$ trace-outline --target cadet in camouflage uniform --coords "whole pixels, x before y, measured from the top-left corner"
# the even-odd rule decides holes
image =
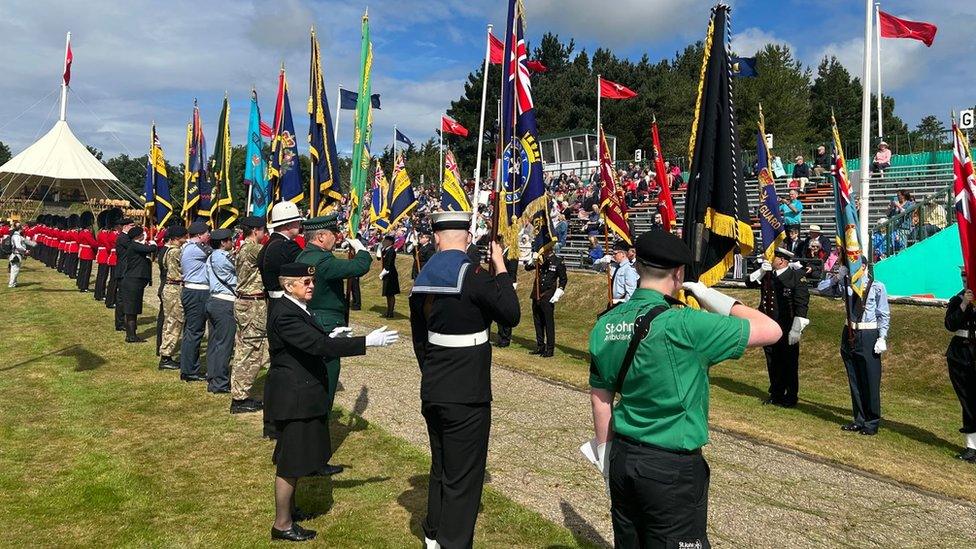
[[[240,221],[244,237],[244,241],[237,253],[235,263],[238,278],[237,293],[234,310],[237,327],[235,349],[232,361],[231,382],[231,400],[230,412],[235,414],[261,411],[264,403],[251,397],[253,383],[262,366],[269,364],[270,358],[266,333],[267,315],[267,303],[258,263],[258,255],[262,248],[262,243],[267,235],[266,223],[263,217],[252,216]]]
[[[180,364],[172,358],[179,350],[184,321],[184,315],[181,298],[182,285],[181,250],[187,238],[187,231],[181,224],[167,228],[168,243],[159,257],[160,271],[161,277],[159,295],[161,302],[161,310],[162,324],[159,351],[160,359],[158,368],[162,370],[176,370],[180,369]]]

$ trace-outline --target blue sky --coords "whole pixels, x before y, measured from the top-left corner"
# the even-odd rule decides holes
[[[231,100],[233,142],[243,143],[251,85],[257,88],[264,118],[271,118],[279,64],[286,63],[297,132],[307,131],[308,30],[314,24],[321,40],[329,98],[334,107],[339,83],[354,90],[358,81],[359,23],[366,4],[328,0],[84,1],[4,0],[0,8],[0,65],[5,69],[0,84],[0,137],[16,154],[50,127],[56,117],[65,30],[73,31],[74,65],[68,119],[78,137],[112,155],[123,152],[138,156],[146,153],[149,124],[155,119],[168,160],[177,163],[182,160],[183,132],[195,98],[199,99],[208,141],[212,144],[220,103],[226,90]],[[394,123],[417,143],[431,136],[449,102],[461,95],[467,75],[483,58],[485,24],[503,22],[506,0],[370,0],[369,11],[375,52],[374,91],[383,94],[383,110],[375,114],[374,148],[389,144]],[[884,92],[896,98],[896,112],[912,126],[925,114],[935,114],[948,121],[948,112],[976,103],[970,83],[976,73],[976,45],[967,22],[976,17],[976,2],[957,0],[887,0],[881,8],[896,15],[936,23],[940,31],[932,48],[911,40],[883,40]],[[547,30],[576,40],[578,50],[606,46],[627,57],[669,58],[686,44],[703,38],[711,0],[526,0],[529,39],[534,42]],[[733,46],[740,54],[749,55],[767,42],[788,43],[800,60],[814,68],[824,54],[835,54],[854,74],[860,74],[864,3],[857,0],[734,0],[733,4]],[[342,112],[339,150],[350,149],[352,111]]]

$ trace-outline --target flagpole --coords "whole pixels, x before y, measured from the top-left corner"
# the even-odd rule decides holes
[[[443,179],[443,167],[444,163],[443,156],[443,135],[444,115],[442,115],[440,132],[439,133],[439,176],[438,185],[442,185]]]
[[[397,143],[396,137],[397,127],[394,123],[393,130],[392,152],[393,161],[395,162],[396,160],[396,141]]]
[[[69,30],[66,35],[65,57],[62,75],[61,95],[60,116],[60,121],[66,121],[67,85],[64,78],[64,74],[67,70],[68,65],[67,54],[70,47],[70,40],[71,34]]]
[[[342,84],[340,83],[337,90],[337,106],[335,118],[334,136],[334,140],[337,147],[338,145],[339,119],[341,112],[341,98]]]
[[[472,216],[470,231],[473,236],[475,234],[477,222],[480,197],[480,172],[482,161],[484,130],[488,80],[488,75],[490,60],[491,43],[490,38],[492,33],[493,25],[487,24],[485,58],[483,68],[483,85],[481,103],[477,150],[477,155],[475,171],[475,182],[472,200],[473,198],[472,211],[476,214]]]
[[[596,130],[598,135],[599,135],[601,127],[601,96],[602,98],[601,89],[601,81],[602,77],[598,73],[597,80],[597,126]]]
[[[878,136],[879,138],[883,137],[883,130],[882,123],[883,119],[882,112],[882,84],[881,75],[882,71],[881,64],[881,50],[880,9],[880,3],[875,2],[875,9],[876,41],[877,75],[877,93],[878,91],[877,102]]]
[[[870,204],[869,197],[871,171],[870,173],[871,130],[870,126],[871,110],[871,69],[873,33],[872,24],[872,12],[873,0],[865,0],[864,55],[862,67],[862,106],[861,135],[860,190],[859,197],[861,202],[859,214],[860,221],[859,234],[859,242],[862,247],[866,246],[869,241],[869,208]]]
[[[156,193],[157,187],[155,166],[153,160],[154,144],[155,126],[155,122],[153,119],[151,127],[149,159],[149,169],[151,169],[151,181],[153,197],[153,202],[156,203]],[[155,219],[154,215],[150,226],[149,237],[150,242],[154,239]],[[145,207],[146,221],[149,222],[150,216],[149,207]],[[155,209],[155,204],[152,208]]]

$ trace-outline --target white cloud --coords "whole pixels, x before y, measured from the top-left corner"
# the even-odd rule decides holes
[[[755,27],[750,27],[732,36],[732,48],[739,56],[751,57],[761,50],[768,44],[772,44],[783,45],[787,47],[796,55],[796,51],[791,43],[776,36],[772,33]]]

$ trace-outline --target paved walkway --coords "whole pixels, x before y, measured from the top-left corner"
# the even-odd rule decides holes
[[[728,434],[714,432],[705,453],[712,469],[709,518],[710,539],[716,547],[850,547],[969,546],[976,535],[976,505],[936,496]],[[518,372],[497,367],[493,373],[494,406],[489,461],[489,484],[516,501],[598,543],[612,545],[608,498],[599,473],[579,455],[578,446],[592,435],[588,394]],[[425,426],[419,408],[419,371],[407,337],[391,349],[344,361],[338,403],[421,448],[428,448]]]

